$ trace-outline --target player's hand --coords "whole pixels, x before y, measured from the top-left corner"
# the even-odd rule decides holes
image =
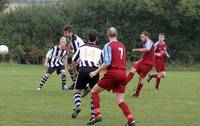
[[[133,54],[135,51],[136,53],[136,49],[132,49]]]
[[[133,61],[132,64],[134,64],[134,65],[138,63],[138,61]]]
[[[156,53],[155,55],[159,57],[163,56],[162,55],[162,53]]]
[[[92,71],[94,72],[90,72],[89,76],[92,78],[97,75],[96,71]]]
[[[44,63],[44,67],[47,68],[48,68],[49,64],[48,66],[48,63]]]

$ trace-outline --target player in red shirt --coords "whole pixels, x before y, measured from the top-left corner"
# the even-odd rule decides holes
[[[95,76],[100,72],[104,70],[107,70],[103,77],[94,87],[91,91],[91,94],[95,116],[95,117],[90,119],[88,123],[88,125],[93,125],[98,122],[102,121],[100,109],[100,100],[99,93],[105,90],[114,92],[115,93],[117,102],[119,106],[123,112],[126,117],[128,121],[126,125],[127,126],[135,126],[135,122],[127,104],[124,101],[124,97],[126,85],[126,51],[124,45],[120,42],[117,39],[118,34],[116,29],[114,27],[110,27],[107,31],[107,34],[109,41],[104,47],[103,51],[104,63],[95,71],[90,73],[90,77],[94,77]]]
[[[148,81],[149,83],[152,78],[156,78],[156,85],[155,87],[158,91],[159,89],[159,87],[161,78],[165,77],[166,75],[166,69],[164,61],[165,63],[165,55],[168,58],[170,58],[170,56],[167,51],[167,46],[165,42],[164,43],[165,38],[165,34],[161,33],[159,35],[159,40],[155,45],[155,66],[157,73],[153,74],[149,74],[149,76],[147,77],[149,77],[147,81]]]
[[[139,61],[135,62],[135,64],[133,68],[131,70],[127,77],[127,84],[133,77],[135,72],[137,72],[139,74],[139,78],[137,88],[135,94],[133,94],[133,97],[137,98],[140,94],[140,92],[143,86],[143,80],[150,70],[153,68],[154,64],[155,57],[154,44],[149,38],[149,36],[148,32],[144,31],[145,32],[142,32],[140,36],[141,38],[141,40],[143,44],[143,48],[135,49],[132,50],[133,53],[138,52],[143,53],[142,57]]]

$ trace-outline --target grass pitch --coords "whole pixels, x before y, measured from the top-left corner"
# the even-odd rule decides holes
[[[64,92],[60,90],[60,77],[55,75],[51,76],[47,83],[44,91],[40,92],[36,91],[39,82],[45,71],[45,70],[42,66],[16,65],[4,65],[0,64],[0,126],[86,126],[86,122],[88,121],[90,113],[90,97],[88,96],[82,100],[82,111],[77,119],[71,119],[71,113],[74,106],[72,96],[72,91]],[[125,99],[130,106],[137,122],[137,126],[200,126],[200,71],[169,71],[167,74],[167,78],[161,80],[161,90],[159,91],[154,90],[154,80],[147,84],[146,82],[140,98],[133,100],[129,97],[133,94],[133,89],[136,84],[136,77],[132,80],[127,89],[127,93]],[[101,94],[101,108],[103,116],[103,122],[96,124],[96,126],[123,126],[126,121],[117,105],[115,103],[115,96],[111,93],[105,92]],[[71,85],[71,81],[68,77],[68,85]]]

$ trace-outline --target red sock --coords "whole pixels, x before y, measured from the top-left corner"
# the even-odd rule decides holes
[[[139,83],[138,84],[135,95],[138,96],[139,96],[141,90],[143,86],[143,84]]]
[[[162,78],[158,77],[157,76],[156,83],[156,87],[154,88],[158,89],[160,84],[160,79]]]
[[[153,78],[157,78],[158,74],[151,74],[150,77]]]
[[[91,93],[93,105],[94,107],[95,115],[97,118],[100,114],[100,100],[99,93],[98,92],[95,92]]]
[[[123,112],[126,117],[128,121],[128,123],[130,123],[134,121],[134,120],[128,106],[125,102],[121,102],[119,105],[119,106]]]
[[[134,77],[134,73],[130,72],[127,77],[127,85],[129,81]]]

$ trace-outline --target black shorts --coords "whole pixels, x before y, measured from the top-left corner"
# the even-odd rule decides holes
[[[65,70],[65,66],[61,65],[62,66],[54,67],[50,67],[47,69],[47,73],[50,74],[52,74],[56,69],[57,73],[57,74],[61,74],[61,70]]]
[[[99,80],[99,74],[92,78],[89,76],[89,73],[96,70],[98,68],[79,68],[79,74],[76,82],[75,89],[80,90],[85,89],[87,84],[89,84],[90,89],[92,89]]]

